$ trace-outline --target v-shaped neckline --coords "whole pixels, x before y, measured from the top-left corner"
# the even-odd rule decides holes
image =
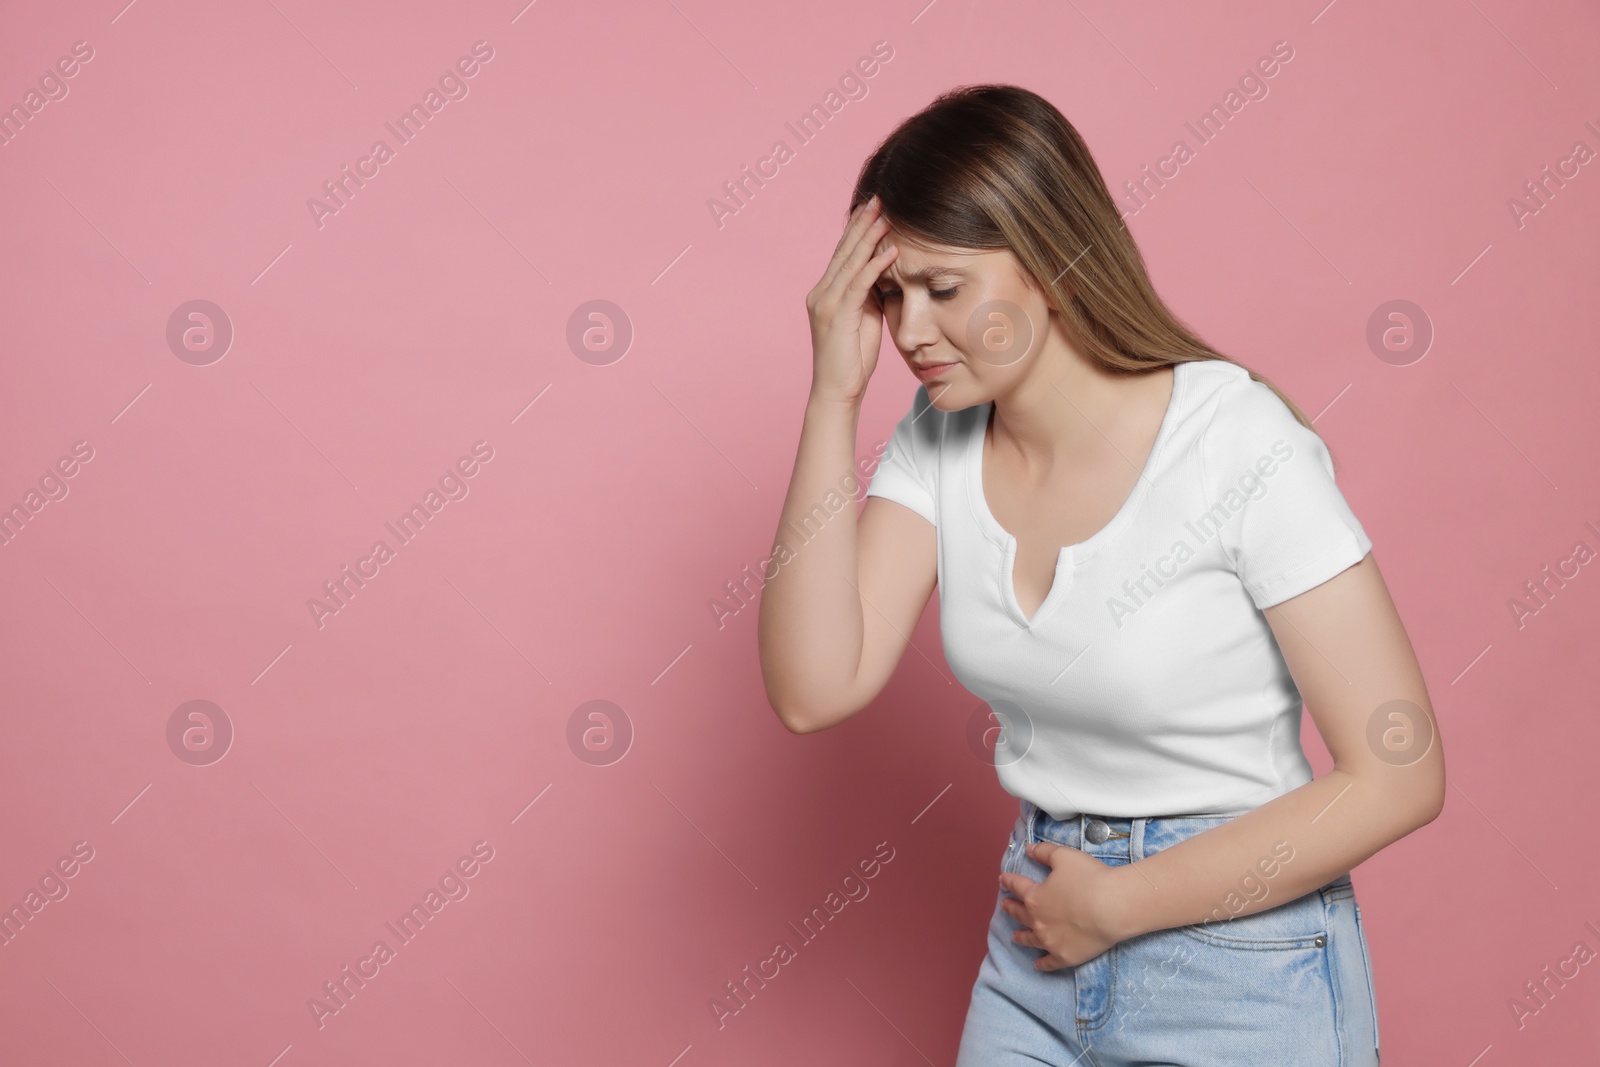
[[[989,507],[983,487],[984,445],[993,411],[993,401],[981,405],[968,441],[967,460],[969,500],[975,517],[988,536],[1003,549],[999,585],[1009,614],[1023,629],[1031,631],[1045,619],[1066,593],[1072,576],[1064,565],[1069,559],[1074,569],[1090,558],[1133,517],[1148,490],[1149,479],[1174,422],[1181,403],[1188,362],[1173,363],[1171,393],[1154,441],[1132,490],[1113,517],[1099,530],[1085,540],[1058,549],[1052,582],[1044,598],[1036,608],[1031,618],[1024,614],[1015,593],[1015,564],[1018,547],[1017,538],[998,523]]]

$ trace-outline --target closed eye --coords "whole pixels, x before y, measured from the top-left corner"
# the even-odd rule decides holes
[[[928,290],[930,296],[939,300],[951,300],[959,290],[960,286],[955,286],[944,290],[932,289]],[[880,300],[887,300],[900,295],[900,291],[896,289],[874,289],[875,292]]]

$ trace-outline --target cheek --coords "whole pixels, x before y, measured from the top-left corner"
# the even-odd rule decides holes
[[[958,305],[945,308],[940,316],[940,327],[949,342],[975,361],[981,360],[986,351],[986,343],[1009,334],[1008,320],[990,297],[981,299],[976,296],[958,301]]]
[[[982,346],[983,336],[970,310],[964,309],[948,309],[938,317],[939,328],[945,343],[959,353],[971,371],[976,373],[987,369]]]
[[[955,339],[971,357],[971,361],[976,371],[1002,377],[1019,372],[1037,356],[1042,346],[1042,339],[1027,321],[1020,323],[1014,318],[992,315],[982,321],[974,318],[962,324],[963,332]]]

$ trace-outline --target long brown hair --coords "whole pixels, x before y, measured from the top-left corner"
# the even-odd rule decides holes
[[[1209,360],[1234,361],[1210,347],[1170,311],[1152,286],[1141,253],[1127,230],[1091,154],[1078,132],[1056,107],[1032,91],[1006,84],[977,84],[951,89],[894,129],[863,164],[852,193],[850,211],[875,194],[894,228],[920,242],[976,250],[1009,249],[1056,303],[1088,356],[1110,372],[1140,373],[1183,362]],[[1251,378],[1272,388],[1300,423],[1315,432],[1315,427],[1294,401],[1270,381],[1245,367]],[[1061,283],[1070,270],[1071,286]]]

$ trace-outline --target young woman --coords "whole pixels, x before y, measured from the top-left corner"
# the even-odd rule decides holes
[[[994,709],[998,779],[1020,802],[959,1050],[958,1067],[998,1064],[1368,1065],[1378,1063],[1377,1013],[1369,954],[1349,870],[1437,816],[1445,794],[1442,750],[1421,672],[1361,527],[1335,483],[1330,453],[1299,408],[1271,384],[1205,345],[1159,300],[1085,143],[1053,105],[1020,87],[985,85],[950,91],[896,129],[862,167],[842,240],[807,301],[814,346],[813,381],[780,530],[806,529],[804,544],[774,546],[779,572],[764,588],[758,630],[767,699],[789,730],[805,734],[838,725],[874,700],[893,671],[937,581],[944,654],[958,681]],[[841,484],[854,489],[857,422],[886,321],[897,350],[922,382],[872,478],[864,508],[826,506]],[[1335,762],[1315,780],[1299,743],[1302,699]]]

